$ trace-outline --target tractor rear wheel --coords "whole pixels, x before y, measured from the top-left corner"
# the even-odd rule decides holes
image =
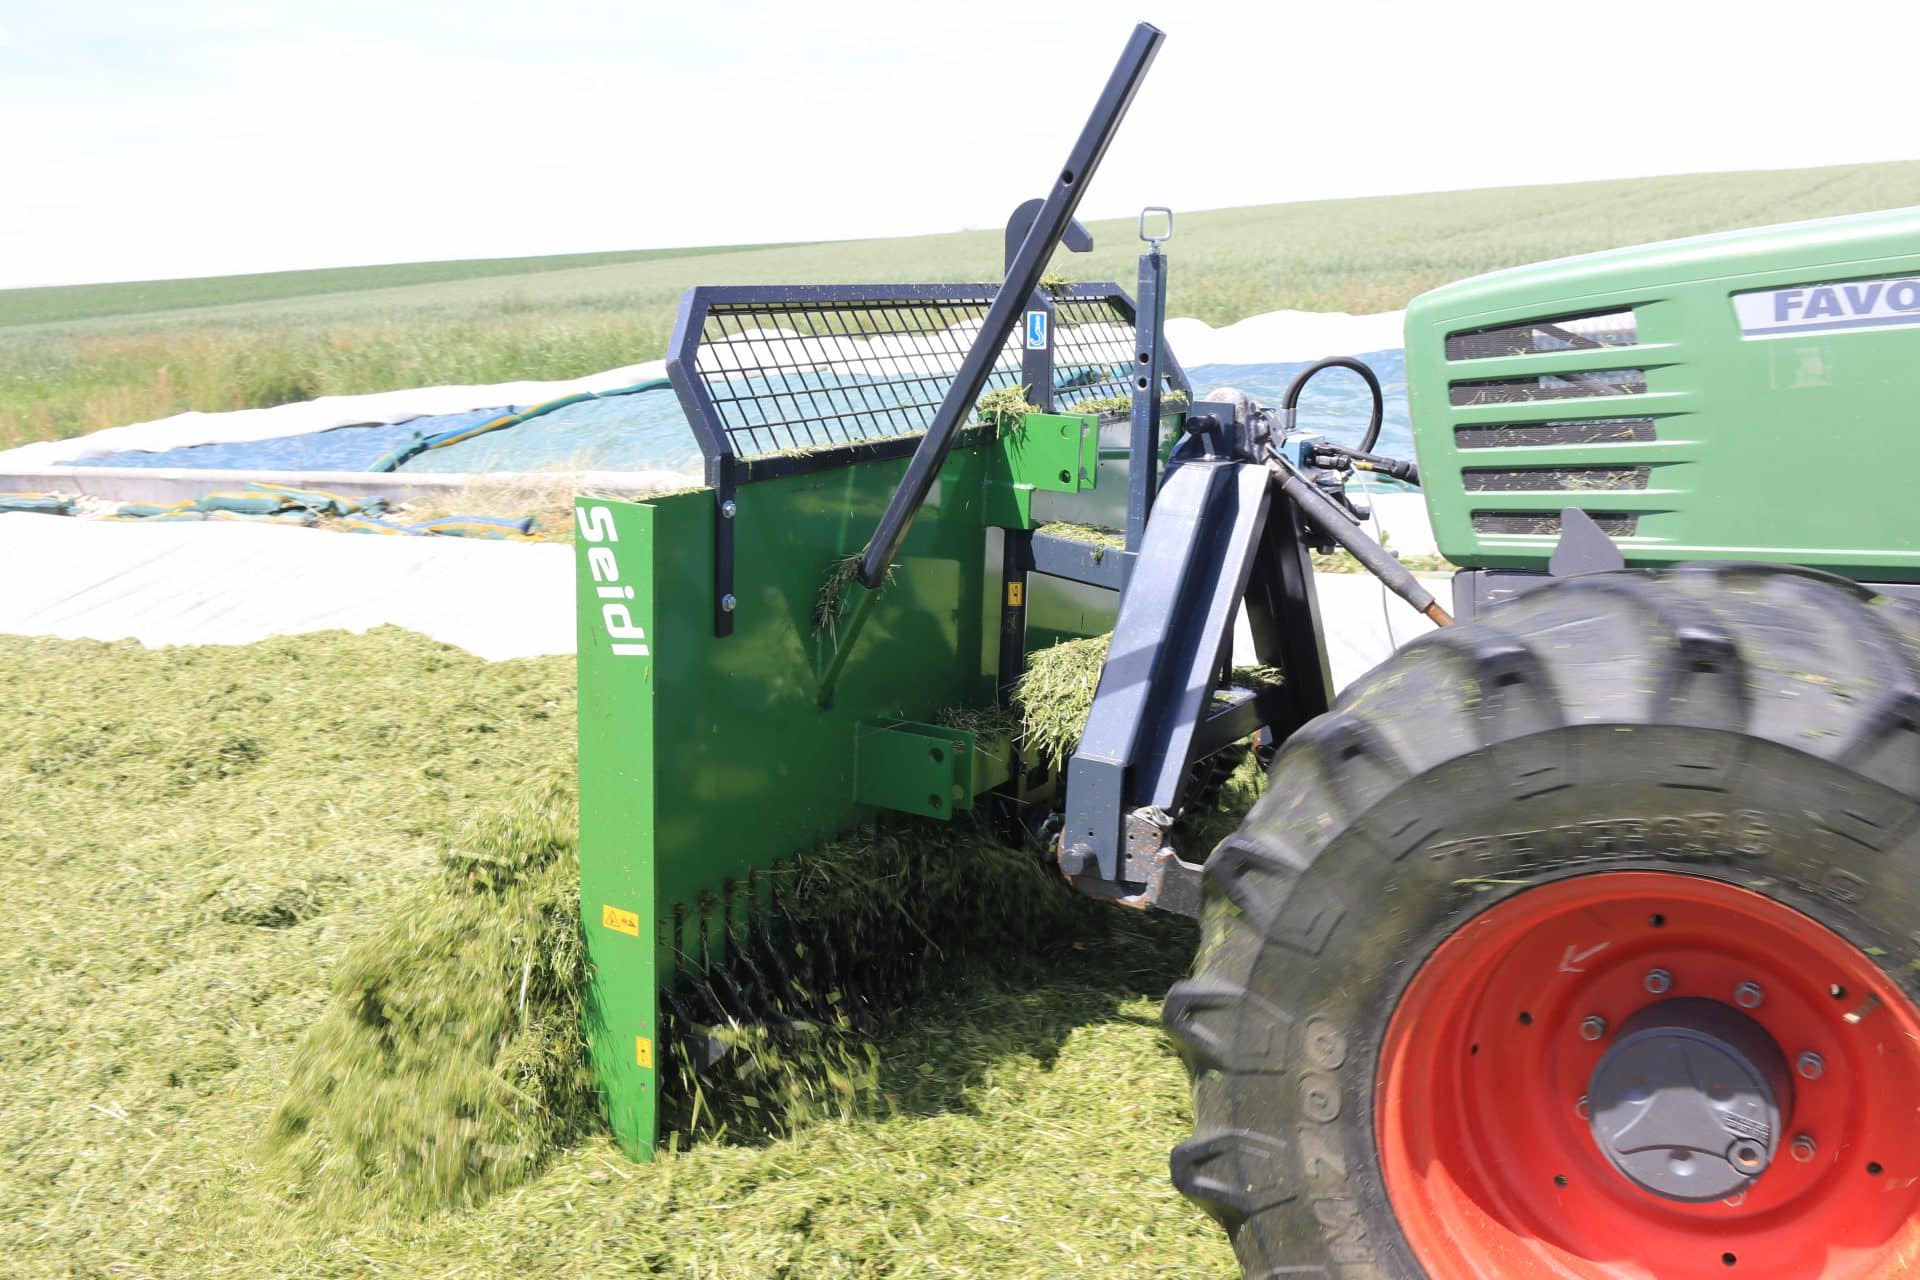
[[[1757,566],[1696,565],[1663,574],[1600,574],[1554,583],[1406,648],[1285,744],[1263,799],[1207,863],[1202,946],[1193,977],[1171,991],[1163,1019],[1192,1071],[1197,1133],[1171,1157],[1175,1183],[1225,1225],[1248,1277],[1324,1275],[1338,1280],[1861,1278],[1895,1275],[1920,1253],[1920,678],[1920,609],[1826,575]]]

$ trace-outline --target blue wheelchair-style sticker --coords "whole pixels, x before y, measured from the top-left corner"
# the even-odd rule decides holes
[[[1042,310],[1031,310],[1025,313],[1026,326],[1025,333],[1025,347],[1029,350],[1046,350],[1048,343],[1048,314]]]

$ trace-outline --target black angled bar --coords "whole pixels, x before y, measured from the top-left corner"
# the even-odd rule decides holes
[[[1059,240],[1069,226],[1085,188],[1105,154],[1165,35],[1151,24],[1141,23],[1135,28],[1092,113],[1019,250],[948,393],[913,456],[863,554],[857,578],[868,588],[877,590],[953,446],[959,428],[973,406],[1030,295],[1034,292]]]

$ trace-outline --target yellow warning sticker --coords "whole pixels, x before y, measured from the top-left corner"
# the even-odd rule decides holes
[[[603,927],[636,937],[640,936],[640,921],[637,913],[620,909],[610,905],[603,905],[602,912]]]
[[[654,1062],[653,1043],[650,1038],[643,1036],[637,1036],[635,1053],[637,1066],[643,1068],[653,1068]]]
[[[1024,582],[1007,582],[1007,602],[1010,607],[1017,607],[1022,605],[1024,600]]]

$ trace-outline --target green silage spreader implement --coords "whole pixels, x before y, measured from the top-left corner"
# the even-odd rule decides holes
[[[1406,313],[1406,360],[1418,463],[1375,454],[1379,413],[1357,449],[1297,429],[1293,404],[1313,365],[1273,408],[1231,391],[1196,397],[1162,335],[1171,214],[1149,237],[1133,297],[1114,284],[1041,285],[1056,247],[1086,247],[1074,210],[1163,37],[1140,26],[1048,194],[1016,212],[1001,284],[694,288],[681,305],[668,372],[707,458],[704,486],[639,502],[578,502],[581,891],[592,973],[587,1030],[615,1135],[639,1159],[662,1139],[664,1067],[723,1061],[731,1025],[779,1016],[760,988],[840,1000],[861,982],[857,939],[815,935],[780,910],[777,874],[848,831],[982,821],[1097,899],[1200,918],[1199,960],[1168,997],[1163,1021],[1192,1074],[1196,1134],[1172,1153],[1173,1180],[1228,1230],[1247,1277],[1880,1277],[1907,1274],[1920,1245],[1920,533],[1910,485],[1920,452],[1920,210],[1736,232],[1508,270],[1426,293]],[[1332,698],[1309,552],[1339,547],[1440,626]],[[1112,633],[1079,744],[1063,771],[1031,749],[1008,709],[1032,654]],[[1347,484],[1359,470],[1422,486],[1460,622],[1365,534]],[[1253,742],[1275,753],[1264,796],[1212,851],[1174,846],[1213,763]],[[1235,657],[1281,674],[1242,680]]]

